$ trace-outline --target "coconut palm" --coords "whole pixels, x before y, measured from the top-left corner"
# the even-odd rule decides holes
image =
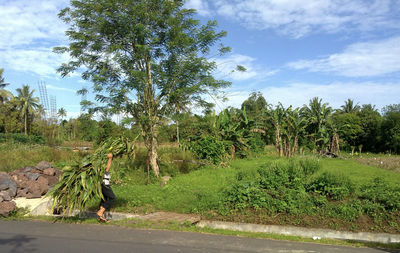
[[[4,82],[4,78],[3,75],[4,69],[0,69],[0,104],[2,104],[8,100],[12,99],[13,97],[12,93],[4,88],[9,84]]]
[[[34,111],[40,107],[39,102],[39,98],[37,97],[33,97],[34,90],[30,91],[30,87],[27,85],[23,85],[21,90],[21,88],[16,89],[16,90],[18,94],[16,98],[18,106],[20,110],[21,116],[25,117],[24,118],[24,125],[25,135],[27,135],[28,123],[28,119],[29,117],[34,115]]]
[[[343,109],[339,110],[343,113],[355,113],[361,110],[360,106],[357,104],[359,103],[355,104],[354,105],[354,101],[352,99],[348,99],[344,102],[346,103],[340,107]]]
[[[60,118],[61,116],[61,120],[63,120],[64,116],[65,118],[67,114],[66,115],[66,110],[64,108],[60,108],[58,111],[58,113],[57,113]]]

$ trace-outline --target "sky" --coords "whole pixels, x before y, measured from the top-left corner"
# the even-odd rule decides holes
[[[227,36],[221,41],[232,48],[231,52],[223,57],[214,59],[218,66],[215,76],[232,82],[231,86],[224,91],[229,101],[217,100],[216,110],[220,110],[230,106],[239,107],[251,92],[261,92],[269,104],[276,105],[280,102],[285,106],[301,107],[314,97],[318,97],[334,108],[339,108],[349,98],[360,105],[371,104],[380,110],[387,105],[400,103],[400,1],[396,0],[240,0],[189,0],[185,6],[199,11],[195,17],[203,23],[215,19],[218,23],[218,29],[227,31]],[[82,80],[78,72],[63,78],[55,71],[62,63],[68,61],[68,56],[53,53],[51,48],[69,44],[64,31],[69,27],[58,18],[58,12],[69,4],[69,0],[0,0],[0,68],[4,68],[5,81],[11,84],[6,88],[16,95],[15,89],[27,83],[35,92],[36,97],[40,97],[38,82],[45,83],[48,95],[56,98],[57,107],[66,109],[68,117],[77,117],[80,113],[81,96],[77,95],[76,91],[85,87],[91,92],[92,83]],[[247,72],[231,72],[239,64],[246,68]],[[94,95],[89,93],[88,99],[93,99]]]

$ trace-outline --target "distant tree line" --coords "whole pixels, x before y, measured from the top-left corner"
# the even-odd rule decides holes
[[[349,98],[340,108],[334,109],[317,97],[312,99],[308,103],[299,108],[285,107],[280,103],[274,106],[268,103],[260,92],[254,92],[242,103],[241,108],[228,108],[217,114],[209,108],[203,115],[192,114],[188,108],[184,111],[174,110],[162,120],[158,138],[160,142],[177,142],[182,146],[192,149],[205,158],[220,160],[223,156],[230,157],[245,157],[252,151],[259,152],[266,145],[273,145],[280,156],[292,156],[309,151],[319,154],[327,154],[338,155],[344,151],[353,153],[370,152],[385,152],[397,154],[400,152],[400,104],[389,105],[384,107],[380,113],[372,104],[359,105]],[[134,136],[140,133],[140,127],[128,119],[124,119],[119,125],[112,120],[110,111],[101,111],[101,120],[94,120],[94,111],[90,109],[76,118],[65,119],[66,111],[63,107],[58,110],[59,121],[52,121],[44,117],[44,111],[38,98],[33,95],[34,91],[27,84],[16,90],[16,97],[6,88],[7,84],[2,76],[3,69],[0,69],[0,133],[4,136],[15,134],[41,136],[49,144],[61,143],[66,140],[78,140],[99,143],[111,136],[128,135]]]

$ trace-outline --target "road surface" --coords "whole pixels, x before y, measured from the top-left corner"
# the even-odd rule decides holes
[[[195,233],[136,229],[114,226],[79,224],[54,223],[37,221],[8,221],[0,220],[0,253],[17,252],[44,252],[58,253],[71,252],[94,252],[99,253],[136,252],[140,253],[157,252],[170,253],[174,252],[203,253],[208,252],[212,253],[259,252],[297,253],[368,253],[400,252],[399,251],[365,248],[359,248],[323,245],[311,243],[303,243],[229,236],[225,236]]]

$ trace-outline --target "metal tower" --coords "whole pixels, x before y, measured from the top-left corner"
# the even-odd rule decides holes
[[[44,82],[41,81],[39,82],[38,83],[40,95],[40,101],[42,105],[44,111],[44,115],[43,115],[45,119],[47,119],[49,115],[49,104],[47,92],[46,85]]]
[[[57,121],[58,119],[57,111],[56,98],[54,95],[51,95],[50,98],[50,110],[51,116],[50,116],[53,120]]]

